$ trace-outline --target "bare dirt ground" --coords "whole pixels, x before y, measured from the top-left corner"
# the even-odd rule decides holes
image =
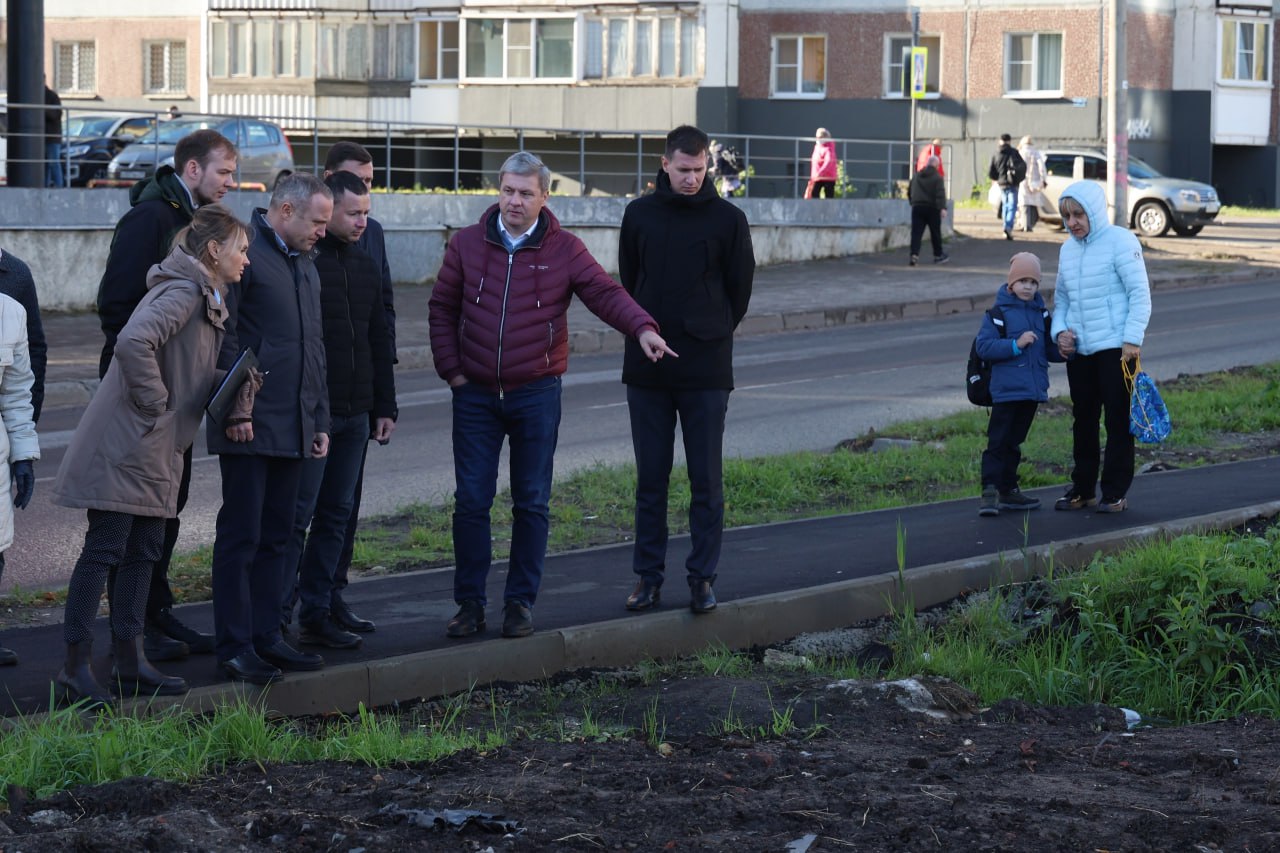
[[[22,803],[0,818],[12,835],[0,838],[0,851],[281,851],[682,850],[771,851],[1266,851],[1280,849],[1280,723],[1246,718],[1202,726],[1127,730],[1122,712],[1107,707],[1034,708],[1012,701],[977,710],[966,692],[943,681],[906,686],[824,680],[808,674],[761,671],[759,677],[692,677],[626,685],[610,694],[606,710],[634,726],[632,735],[571,737],[584,712],[581,696],[549,709],[528,693],[529,722],[558,719],[566,740],[523,738],[488,754],[461,753],[432,764],[372,768],[350,764],[242,765],[187,785],[137,778]],[[660,743],[645,739],[642,718],[657,696],[662,713]],[[798,730],[781,737],[764,736],[788,709]]]
[[[465,722],[480,729],[490,725],[495,700],[504,710],[507,731],[527,732],[491,753],[463,752],[437,762],[377,768],[332,762],[306,765],[246,764],[186,784],[136,778],[29,801],[22,790],[8,790],[9,812],[0,812],[0,853],[52,851],[504,851],[638,850],[795,851],[1280,851],[1280,720],[1242,718],[1207,725],[1128,729],[1122,709],[1103,707],[1047,708],[1006,701],[982,709],[968,692],[948,682],[847,682],[761,665],[745,676],[678,675],[654,681],[631,671],[566,677],[554,687],[511,685],[477,699]],[[1221,461],[1275,453],[1276,435],[1257,435],[1225,441],[1223,449],[1194,455]],[[397,710],[410,728],[431,714],[431,705]],[[1147,465],[1177,464],[1183,460],[1149,457]],[[608,679],[609,690],[587,687]]]

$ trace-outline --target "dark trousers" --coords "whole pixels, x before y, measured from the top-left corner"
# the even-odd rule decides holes
[[[941,231],[941,210],[932,205],[912,205],[911,212],[911,233],[910,254],[917,257],[920,252],[923,233],[927,225],[929,229],[934,258],[941,257],[943,253]]]
[[[89,524],[81,554],[76,563],[69,583],[64,615],[64,640],[70,644],[92,639],[92,630],[105,584],[113,573],[110,613],[111,632],[115,639],[128,640],[142,633],[148,580],[160,553],[163,540],[165,519],[140,516],[119,512],[90,509],[87,513]]]
[[[220,662],[257,648],[266,648],[280,641],[280,607],[286,575],[285,554],[292,528],[303,459],[251,455],[225,454],[219,456],[222,480],[222,504],[217,517],[212,566],[212,584],[215,630],[215,651]]]
[[[335,569],[333,583],[333,597],[338,600],[349,583],[349,570],[353,560],[354,546],[359,524],[359,512],[361,503],[364,468],[367,458],[368,442],[366,442],[361,457],[360,468],[352,498],[352,507],[341,552]]]
[[[458,603],[469,600],[487,604],[486,581],[492,560],[490,513],[495,496],[499,461],[504,436],[510,447],[510,488],[512,499],[512,535],[504,601],[518,601],[532,608],[540,586],[549,531],[549,502],[561,409],[561,381],[559,376],[535,381],[501,394],[471,382],[452,389],[453,426],[452,431],[456,487],[452,530],[455,554],[454,597]]]
[[[1031,232],[1038,221],[1039,215],[1038,207],[1034,205],[1023,205],[1024,221],[1024,231]]]
[[[1038,408],[1038,402],[1033,400],[1023,401],[995,402],[991,409],[988,426],[988,444],[982,455],[981,464],[982,487],[995,486],[1000,493],[1006,494],[1018,487],[1017,470],[1021,460],[1020,446],[1026,439]]]
[[[729,391],[724,389],[675,390],[627,386],[627,397],[637,474],[633,571],[642,578],[661,584],[664,577],[668,537],[667,517],[670,474],[673,466],[675,426],[678,418],[682,433],[691,493],[689,520],[692,544],[685,564],[689,583],[715,580],[721,548],[724,516],[722,446]]]
[[[1125,496],[1132,482],[1135,457],[1134,437],[1129,432],[1130,393],[1123,376],[1119,348],[1105,350],[1085,356],[1077,355],[1067,362],[1067,373],[1072,404],[1074,468],[1072,474],[1072,483],[1078,492],[1087,497],[1096,495],[1095,486],[1099,472],[1101,450],[1099,423],[1101,419],[1106,431],[1105,455],[1101,458],[1101,490],[1103,499],[1117,499]]]
[[[821,198],[835,198],[835,181],[829,180],[815,180],[813,184],[813,189],[810,197],[814,199]]]
[[[145,614],[148,621],[152,620],[162,611],[173,607],[175,600],[168,578],[168,573],[180,530],[180,519],[176,516],[165,520],[162,546],[151,572],[145,606]],[[181,513],[188,501],[191,480],[192,458],[192,448],[188,447],[184,453],[184,461],[177,499],[177,514]],[[116,568],[112,567],[108,576],[107,589],[109,604],[114,593]]]
[[[352,507],[352,499],[369,434],[369,419],[366,412],[347,417],[336,415],[331,418],[329,451],[325,458],[304,460],[296,504],[292,531],[285,561],[287,575],[282,616],[282,623],[290,623],[294,603],[300,600],[299,622],[305,626],[328,618],[336,568],[345,540]]]

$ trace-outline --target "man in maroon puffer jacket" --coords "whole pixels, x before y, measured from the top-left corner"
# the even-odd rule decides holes
[[[561,407],[561,378],[568,361],[567,309],[575,293],[593,313],[624,334],[636,338],[646,357],[654,361],[673,353],[658,332],[658,325],[594,259],[579,238],[560,228],[557,218],[546,208],[551,172],[535,155],[520,151],[507,159],[499,173],[499,202],[486,211],[479,223],[465,228],[451,239],[429,301],[430,340],[436,371],[452,388],[452,436],[456,483],[453,534],[455,554],[454,598],[460,609],[446,627],[448,637],[467,637],[485,628],[486,580],[491,561],[490,511],[495,497],[499,457],[504,436],[510,441],[510,486],[513,502],[513,531],[504,597],[503,637],[522,637],[533,633],[531,613],[541,579],[549,526],[548,507]]]

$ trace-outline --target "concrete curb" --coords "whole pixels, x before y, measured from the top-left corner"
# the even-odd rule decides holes
[[[991,299],[989,292],[970,296],[956,296],[910,302],[834,307],[818,310],[749,314],[740,325],[736,335],[743,337],[792,331],[820,329],[857,324],[923,318],[963,313],[975,313],[989,306]],[[1154,280],[1150,283],[1154,291],[1193,286],[1199,287],[1237,284],[1275,275],[1274,269],[1262,268],[1205,278],[1197,274],[1177,274]],[[98,379],[78,379],[49,382],[46,386],[44,408],[86,406],[98,385]],[[622,352],[625,338],[613,328],[571,331],[569,340],[570,352],[576,354]],[[399,347],[397,370],[431,369],[433,362],[429,345]]]
[[[129,710],[177,705],[204,712],[233,701],[246,701],[278,714],[355,713],[361,703],[370,708],[418,698],[433,698],[498,681],[532,681],[575,669],[623,666],[695,652],[716,643],[735,650],[785,641],[798,633],[793,626],[803,625],[806,632],[833,630],[883,616],[907,600],[919,610],[949,601],[964,593],[1039,575],[1056,565],[1084,565],[1098,554],[1109,554],[1138,543],[1183,534],[1227,530],[1256,518],[1280,515],[1280,500],[1210,514],[1190,517],[979,557],[914,568],[900,575],[895,569],[869,577],[721,603],[715,614],[700,617],[680,608],[538,633],[527,639],[459,643],[448,648],[328,668],[319,672],[293,674],[267,689],[232,683],[196,689],[176,700],[135,701]]]

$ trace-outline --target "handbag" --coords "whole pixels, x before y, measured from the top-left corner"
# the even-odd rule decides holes
[[[1137,441],[1144,444],[1155,444],[1163,441],[1171,434],[1171,423],[1168,410],[1158,391],[1154,381],[1141,367],[1140,359],[1134,359],[1132,367],[1128,361],[1122,361],[1122,370],[1126,383],[1130,390],[1130,431]]]

